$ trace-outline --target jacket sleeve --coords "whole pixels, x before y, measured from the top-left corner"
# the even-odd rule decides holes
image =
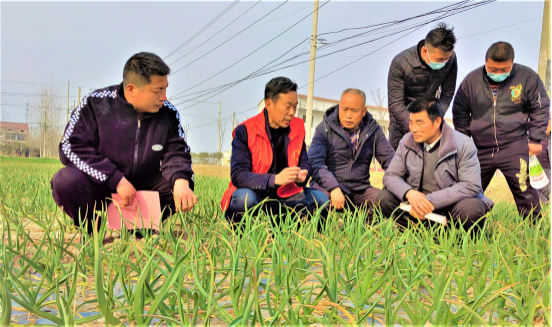
[[[317,126],[317,127],[311,144],[308,153],[309,160],[311,161],[313,170],[313,180],[324,189],[329,192],[340,186],[333,173],[329,170],[326,164],[327,150],[327,134],[324,130],[324,122],[323,122]]]
[[[185,141],[184,137],[184,133],[177,116],[175,121],[168,133],[166,150],[162,158],[161,172],[165,179],[167,180],[174,186],[176,179],[183,179],[188,180],[190,189],[194,190],[194,173],[192,167],[192,160],[189,147]]]
[[[530,104],[529,119],[529,139],[531,143],[539,144],[545,138],[545,134],[548,123],[550,110],[550,101],[543,83],[539,76],[535,73],[533,73],[534,78],[527,90],[527,99]]]
[[[452,110],[453,114],[453,123],[455,130],[468,136],[471,137],[471,134],[469,130],[471,119],[471,111],[469,94],[467,88],[467,79],[465,79],[461,84],[455,97]]]
[[[395,152],[387,139],[384,134],[380,126],[378,126],[375,135],[375,140],[376,144],[375,149],[375,156],[378,161],[384,170],[388,168],[395,154]]]
[[[439,210],[456,203],[463,199],[476,197],[482,190],[480,165],[478,159],[476,146],[471,139],[467,139],[459,150],[458,152],[459,160],[457,170],[458,178],[458,182],[447,188],[427,194],[426,197],[434,206],[434,210]]]
[[[447,112],[453,98],[456,89],[457,75],[458,68],[457,63],[456,55],[455,55],[451,64],[452,64],[441,86],[442,90],[440,100],[442,104],[442,108],[445,114]]]
[[[235,130],[235,134],[232,143],[231,166],[231,180],[233,185],[237,188],[246,188],[254,190],[266,190],[270,188],[269,182],[271,178],[274,180],[274,174],[260,174],[252,172],[252,155],[248,146],[248,137],[245,125],[239,125]]]
[[[73,112],[69,122],[65,129],[64,135],[59,146],[59,154],[61,162],[66,166],[77,168],[85,173],[95,182],[99,184],[106,184],[110,189],[115,190],[119,182],[125,175],[112,162],[98,151],[99,145],[99,135],[97,122],[94,111],[90,102],[90,98],[85,97],[81,103]]]
[[[385,173],[383,179],[383,184],[386,189],[393,194],[402,201],[405,195],[408,190],[412,189],[412,186],[408,184],[405,180],[407,174],[406,159],[407,151],[403,143],[404,141],[404,137],[397,148],[397,151]]]
[[[395,57],[391,64],[388,75],[388,97],[389,111],[399,125],[398,127],[405,133],[409,131],[409,115],[405,105],[405,95],[404,72],[400,64],[400,58]]]

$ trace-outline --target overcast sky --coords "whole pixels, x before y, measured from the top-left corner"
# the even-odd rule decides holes
[[[58,85],[58,93],[66,107],[67,81],[71,82],[71,107],[81,85],[83,96],[94,89],[121,83],[124,62],[135,52],[149,51],[165,57],[187,41],[231,5],[231,2],[11,2],[1,1],[1,116],[4,121],[26,122],[25,103],[32,103],[39,84],[49,82]],[[309,43],[312,27],[312,2],[292,1],[286,3],[271,1],[241,1],[195,38],[166,60],[174,72],[169,78],[168,97],[181,93],[189,97],[171,101],[181,110],[182,123],[190,126],[188,140],[193,152],[216,151],[217,144],[215,120],[218,114],[218,101],[222,102],[222,118],[238,113],[237,120],[242,121],[256,113],[256,106],[263,96],[264,86],[271,77],[287,76],[303,87],[308,81],[308,62],[245,81],[209,99],[201,98],[193,100],[194,93],[241,79],[292,49],[283,59],[306,53],[286,64],[298,64],[308,59]],[[483,64],[485,51],[494,41],[509,41],[517,51],[515,61],[537,70],[543,10],[543,1],[498,1],[443,19],[453,26],[459,40],[456,47],[459,69],[458,85],[469,72]],[[324,77],[315,82],[314,96],[337,99],[344,88],[355,87],[366,91],[380,89],[386,94],[387,72],[392,58],[399,52],[416,44],[436,24],[433,22],[414,31],[410,30],[324,57],[316,61],[316,78]],[[333,0],[320,2],[318,34],[400,20],[453,4],[454,2],[422,1],[348,2]],[[351,39],[319,51],[321,55],[388,35],[391,30],[438,17],[434,15],[385,29],[382,33]],[[319,36],[330,43],[368,30],[359,29]],[[294,27],[229,69],[222,71],[297,23]],[[265,15],[263,19],[209,54],[204,55]],[[230,150],[231,120],[228,124],[223,150]],[[376,52],[328,76],[324,76],[349,63],[375,51]],[[307,94],[307,86],[299,90],[300,94]],[[184,100],[205,101],[199,104]],[[209,42],[194,50],[210,38]]]

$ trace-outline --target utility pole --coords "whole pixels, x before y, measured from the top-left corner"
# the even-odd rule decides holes
[[[28,113],[29,109],[28,107],[28,103],[26,103],[26,110],[25,108],[26,114],[25,112],[26,120],[27,125],[28,123]]]
[[[551,0],[545,0],[541,35],[541,40],[539,58],[538,69],[538,73],[542,80],[544,84],[549,96],[552,96],[551,89],[551,39],[550,41],[551,18],[550,14],[551,10]]]
[[[232,132],[234,131],[235,127],[235,118],[236,114],[234,111],[232,121]]]
[[[67,93],[67,108],[66,119],[66,123],[70,122],[69,121],[69,116],[70,108],[69,99],[70,87],[70,83],[68,80]]]
[[[313,101],[315,70],[316,46],[317,44],[317,32],[318,14],[319,0],[315,0],[314,3],[313,19],[313,23],[311,41],[310,60],[309,75],[308,94],[307,99],[306,122],[306,130],[305,141],[307,146],[310,146],[311,142],[312,117]]]
[[[78,101],[77,99],[78,103],[76,104],[80,105],[81,101],[81,87],[79,87],[78,90]]]
[[[218,143],[217,148],[217,152],[221,152],[221,101],[219,101],[219,113],[217,122],[218,128],[218,137],[217,139]]]

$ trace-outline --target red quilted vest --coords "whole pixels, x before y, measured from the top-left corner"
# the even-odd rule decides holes
[[[273,156],[272,147],[266,131],[264,111],[242,123],[246,126],[248,137],[248,146],[252,155],[252,173],[267,174],[272,164]],[[298,118],[294,117],[290,123],[289,143],[287,151],[288,153],[288,166],[293,167],[298,166],[301,151],[305,136],[305,129],[303,120]],[[222,197],[221,206],[224,213],[227,209],[232,195],[237,188],[230,182],[229,186]],[[235,132],[233,131],[233,138]]]

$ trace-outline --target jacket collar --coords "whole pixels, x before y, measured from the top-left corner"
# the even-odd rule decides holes
[[[440,145],[438,151],[438,161],[439,161],[453,154],[457,153],[457,145],[454,136],[454,131],[447,123],[443,121],[442,132],[440,141]],[[404,143],[407,148],[414,151],[421,157],[423,157],[423,144],[415,142],[415,141],[411,132],[406,134]]]
[[[121,82],[117,87],[116,91],[117,93],[116,103],[119,108],[126,110],[135,115],[137,115],[136,110],[135,112],[134,106],[127,101],[124,94],[123,83]],[[156,115],[156,113],[147,113],[147,112],[142,114],[142,118],[141,119],[150,117]]]

